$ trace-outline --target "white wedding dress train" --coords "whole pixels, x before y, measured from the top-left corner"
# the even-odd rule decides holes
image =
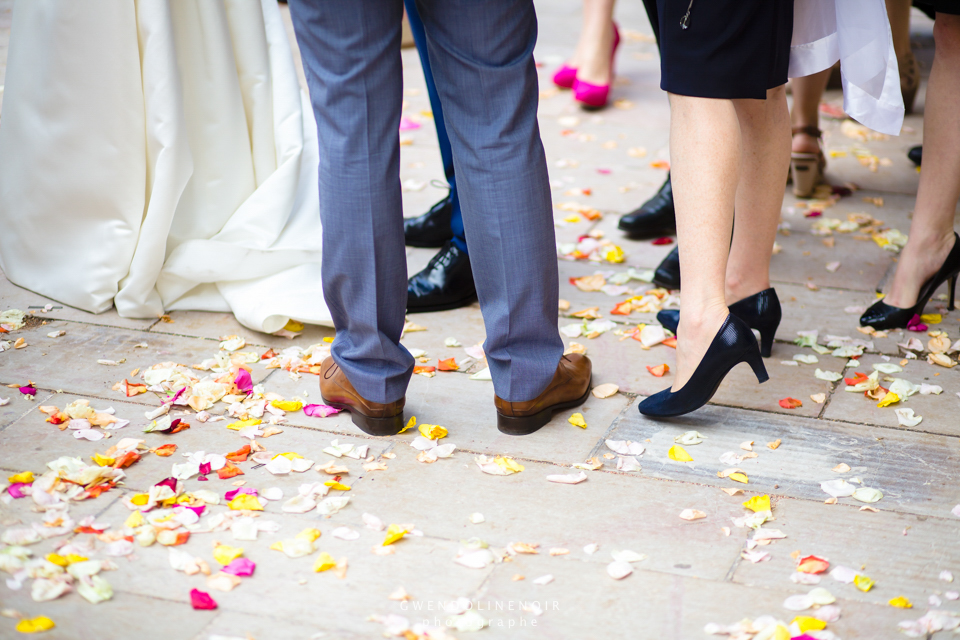
[[[321,234],[317,188],[317,136],[311,108],[299,86],[288,38],[275,0],[129,0],[19,0],[14,7],[0,131],[0,267],[13,283],[64,303],[96,314],[114,305],[123,317],[155,317],[167,310],[187,309],[232,312],[244,326],[272,334],[291,320],[333,326],[320,286]]]

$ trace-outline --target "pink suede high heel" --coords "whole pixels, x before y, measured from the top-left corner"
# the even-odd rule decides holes
[[[580,103],[582,108],[589,110],[594,110],[603,108],[607,105],[611,88],[612,81],[614,74],[614,63],[616,51],[620,42],[619,32],[615,22],[613,26],[614,35],[613,50],[611,54],[611,73],[610,71],[611,82],[603,85],[596,85],[578,79],[573,82],[574,99]]]
[[[572,89],[576,81],[577,69],[564,64],[554,73],[552,80],[556,86],[562,89]]]

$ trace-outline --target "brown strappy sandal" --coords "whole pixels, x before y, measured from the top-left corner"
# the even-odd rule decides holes
[[[827,163],[822,148],[815,153],[791,152],[791,173],[794,195],[799,198],[808,198],[812,197],[817,186],[824,182],[823,172]],[[792,136],[802,133],[818,139],[818,141],[822,140],[822,131],[814,126],[792,127]]]

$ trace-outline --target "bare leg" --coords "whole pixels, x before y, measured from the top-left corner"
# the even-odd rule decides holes
[[[678,332],[683,338],[677,345],[677,368],[673,391],[679,390],[692,375],[728,314],[724,284],[740,169],[741,135],[736,111],[731,101],[669,94],[671,107],[670,145],[672,161],[671,174],[674,189],[681,268],[683,275],[683,311]]]
[[[915,211],[909,233],[909,240],[901,255],[893,282],[885,302],[895,307],[908,308],[916,304],[921,286],[940,268],[953,245],[954,217],[960,193],[960,109],[957,109],[956,96],[960,94],[960,16],[937,14],[934,30],[936,49],[926,96],[924,127],[924,158]]]
[[[615,0],[583,0],[583,24],[576,52],[567,64],[578,69],[577,78],[586,82],[600,85],[610,83],[612,79],[611,68],[611,55],[613,44],[613,13]]]
[[[733,100],[740,127],[742,144],[740,178],[736,193],[735,223],[726,274],[726,302],[730,304],[768,288],[770,260],[783,201],[784,185],[783,177],[787,171],[790,160],[789,116],[784,86],[768,90],[766,100]]]
[[[910,20],[911,0],[886,0],[886,8],[891,29],[893,42],[896,56],[898,61],[902,61],[904,54],[911,52],[910,39]]]
[[[886,0],[886,8],[891,29],[894,47],[900,74],[901,89],[903,93],[906,112],[911,114],[920,80],[920,70],[917,62],[911,51],[910,34],[910,22],[911,0]]]
[[[831,73],[831,68],[818,73],[804,77],[792,79],[793,108],[791,114],[791,120],[793,128],[808,127],[814,127],[819,128],[819,105]],[[792,139],[792,151],[802,153],[817,153],[820,149],[818,139],[805,133],[797,133]]]

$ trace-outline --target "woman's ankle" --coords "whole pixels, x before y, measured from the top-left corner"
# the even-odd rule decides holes
[[[793,136],[791,146],[791,151],[795,153],[818,153],[820,150],[820,144],[818,139],[805,133],[799,133]]]

